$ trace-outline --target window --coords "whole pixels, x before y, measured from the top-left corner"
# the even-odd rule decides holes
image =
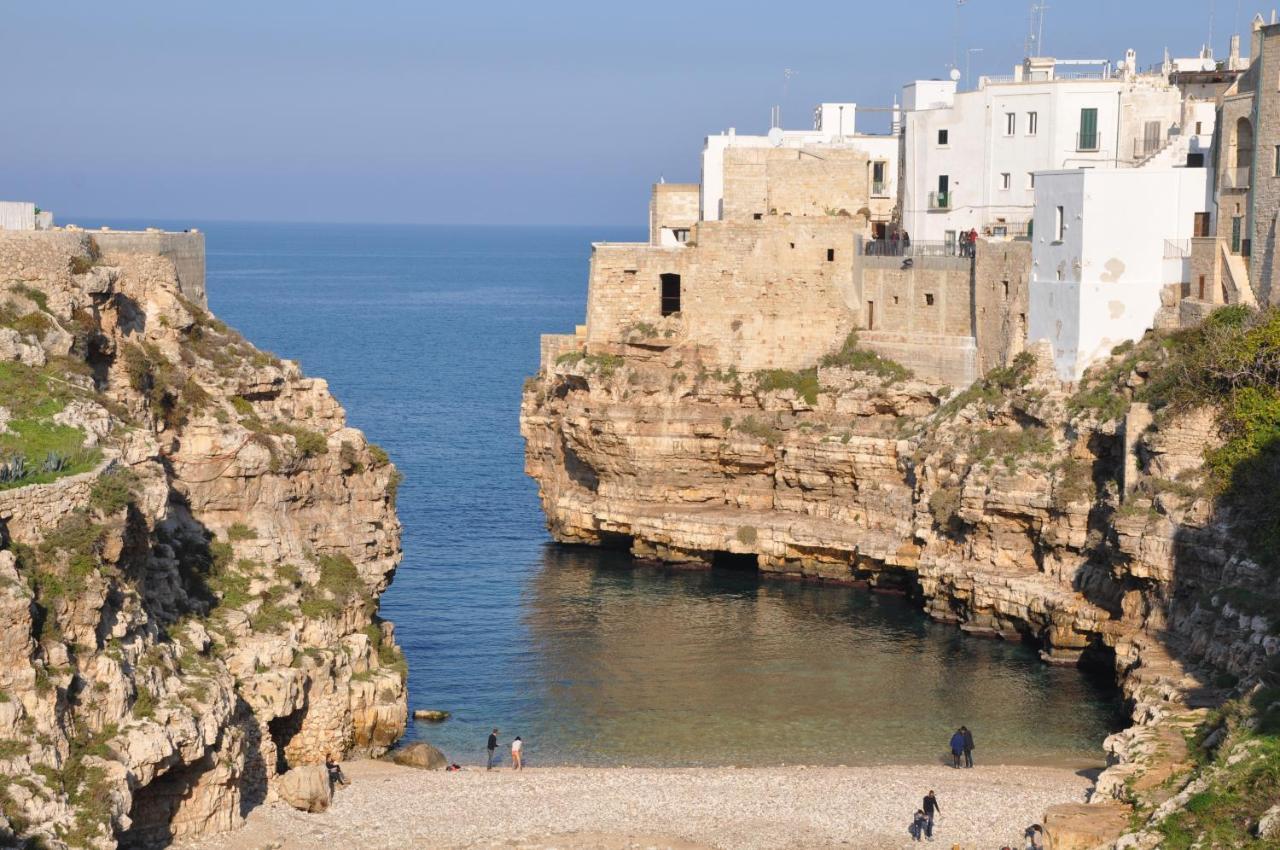
[[[758,221],[762,220],[763,214],[761,213],[754,213],[753,215],[753,219]]]
[[[828,262],[834,261],[835,257],[835,249],[827,249],[826,254],[826,258]]]
[[[937,134],[938,144],[940,146],[946,146],[949,142],[949,131],[946,129],[939,129]]]
[[[1036,135],[1038,130],[1038,112],[1033,111],[1027,113],[1027,135],[1032,136]]]
[[[925,300],[926,306],[934,306],[934,295],[931,293],[925,293]]]
[[[1065,235],[1065,218],[1063,205],[1055,207],[1055,241],[1062,242]]]
[[[1009,280],[1002,280],[1003,291],[1003,295],[1007,300],[1009,293]]]
[[[1011,186],[1011,174],[1006,172],[1000,174],[1001,184],[1000,188],[1003,190],[1009,190]]]
[[[1273,176],[1280,176],[1280,145],[1274,146],[1273,163]]]
[[[688,228],[678,228],[673,230],[673,235],[677,243],[683,244],[688,242],[690,231]]]
[[[1034,172],[1028,172],[1028,189],[1035,189],[1035,176]]]
[[[877,196],[886,194],[887,190],[886,169],[887,163],[883,161],[871,162],[871,189],[872,195]]]
[[[661,316],[670,316],[681,311],[681,279],[679,274],[669,274],[660,274],[661,290]]]
[[[1203,134],[1202,131],[1202,122],[1198,121],[1195,124],[1195,135],[1199,136]]]
[[[1007,136],[1011,136],[1015,134],[1017,125],[1016,118],[1016,113],[1010,112],[1005,114],[1006,122],[1006,129],[1005,133]]]
[[[1077,144],[1077,151],[1095,151],[1099,150],[1098,117],[1098,108],[1082,108],[1080,112],[1080,120]]]

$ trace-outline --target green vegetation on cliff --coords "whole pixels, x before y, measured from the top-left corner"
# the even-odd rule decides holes
[[[86,471],[96,465],[102,457],[97,449],[84,449],[85,433],[77,428],[56,422],[55,417],[74,399],[93,395],[90,391],[81,388],[67,380],[62,371],[53,365],[37,368],[14,361],[0,362],[0,406],[8,411],[9,421],[0,420],[0,490],[37,483],[46,483],[60,477]]]

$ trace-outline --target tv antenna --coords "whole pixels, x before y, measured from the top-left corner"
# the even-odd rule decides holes
[[[789,89],[789,82],[792,77],[798,75],[799,71],[793,69],[788,67],[783,69],[782,99],[785,103]],[[771,129],[781,127],[781,105],[774,105],[771,116]]]
[[[1025,51],[1028,57],[1043,55],[1043,33],[1045,13],[1050,7],[1047,2],[1040,1],[1031,3],[1029,29]]]

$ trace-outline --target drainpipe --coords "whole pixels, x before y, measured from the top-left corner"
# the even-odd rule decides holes
[[[1117,91],[1117,123],[1115,147],[1115,156],[1116,166],[1119,167],[1121,152],[1121,136],[1122,114],[1122,91]]]

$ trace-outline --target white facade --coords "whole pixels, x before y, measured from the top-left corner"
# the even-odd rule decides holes
[[[706,137],[702,157],[701,200],[701,220],[719,220],[722,216],[724,185],[724,151],[731,147],[782,147],[793,148],[826,146],[863,151],[868,157],[872,174],[868,174],[873,213],[880,207],[884,207],[886,220],[897,193],[899,138],[892,135],[857,135],[856,130],[856,103],[823,103],[814,112],[814,130],[776,130],[767,135],[739,134],[732,128],[718,135]],[[876,181],[873,174],[880,174],[883,179]]]
[[[1134,75],[1135,60],[1131,52],[1115,71],[1105,64],[1039,58],[1029,60],[1008,78],[982,77],[976,90],[956,93],[954,81],[917,81],[904,88],[905,173],[901,201],[902,226],[913,240],[945,241],[971,229],[990,237],[1023,229],[1033,214],[1035,172],[1076,167],[1093,168],[1137,164],[1168,145],[1183,121],[1181,95],[1164,77]],[[1096,67],[1092,72],[1073,70],[1080,67]]]
[[[1077,381],[1089,365],[1126,340],[1138,340],[1151,327],[1160,308],[1162,287],[1189,281],[1189,241],[1194,231],[1195,215],[1209,210],[1209,170],[1205,168],[1142,168],[1124,169],[1077,169],[1039,173],[1037,177],[1027,340],[1049,339],[1060,378]]]

